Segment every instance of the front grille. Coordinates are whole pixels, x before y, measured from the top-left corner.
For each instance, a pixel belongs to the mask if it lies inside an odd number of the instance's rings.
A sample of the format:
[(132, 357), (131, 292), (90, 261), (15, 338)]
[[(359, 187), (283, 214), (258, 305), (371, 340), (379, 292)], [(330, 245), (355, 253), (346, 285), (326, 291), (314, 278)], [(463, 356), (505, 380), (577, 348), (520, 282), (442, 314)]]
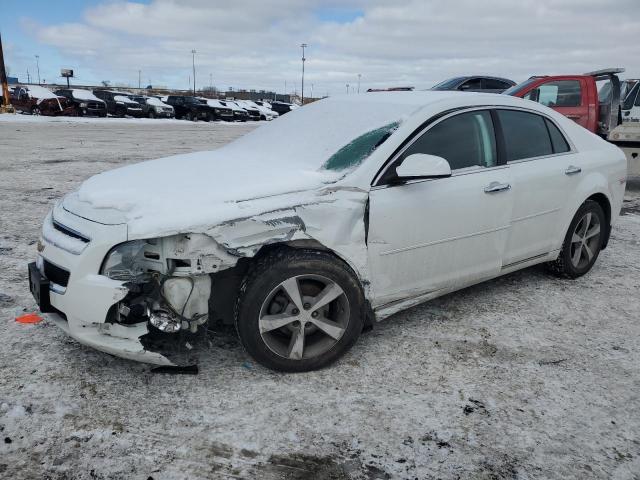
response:
[(91, 239), (87, 237), (74, 230), (71, 229), (59, 223), (54, 220), (53, 223), (53, 227), (57, 230), (66, 235), (80, 240), (85, 243), (89, 243)]
[(92, 109), (99, 109), (103, 108), (102, 104), (101, 104), (97, 102), (88, 102), (87, 104), (87, 108)]
[(68, 281), (70, 275), (68, 271), (51, 263), (45, 259), (44, 262), (44, 275), (47, 279), (56, 284), (65, 287), (68, 285)]

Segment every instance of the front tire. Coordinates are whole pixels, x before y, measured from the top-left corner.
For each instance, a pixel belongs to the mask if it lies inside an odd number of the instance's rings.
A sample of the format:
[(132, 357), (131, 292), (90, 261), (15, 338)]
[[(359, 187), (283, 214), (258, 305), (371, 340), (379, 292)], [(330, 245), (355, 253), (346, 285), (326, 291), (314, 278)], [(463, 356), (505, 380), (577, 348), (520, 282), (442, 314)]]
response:
[(301, 372), (314, 370), (327, 366), (345, 354), (357, 340), (363, 328), (365, 312), (363, 292), (353, 271), (344, 263), (329, 253), (317, 251), (285, 249), (273, 252), (258, 260), (243, 281), (236, 306), (235, 319), (237, 332), (246, 351), (259, 363), (270, 369), (288, 372)]
[(578, 210), (573, 218), (565, 237), (562, 249), (557, 259), (547, 264), (548, 269), (556, 275), (568, 278), (577, 278), (587, 273), (593, 266), (599, 255), (605, 235), (606, 227), (606, 218), (602, 207), (595, 201), (587, 200)]

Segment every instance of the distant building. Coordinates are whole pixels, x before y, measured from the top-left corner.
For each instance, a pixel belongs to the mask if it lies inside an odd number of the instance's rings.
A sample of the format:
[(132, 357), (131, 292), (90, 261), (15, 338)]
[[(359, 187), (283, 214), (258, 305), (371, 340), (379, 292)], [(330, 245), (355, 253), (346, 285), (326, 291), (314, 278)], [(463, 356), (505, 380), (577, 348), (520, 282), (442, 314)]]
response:
[(18, 77), (7, 77), (8, 84), (18, 84), (19, 82)]

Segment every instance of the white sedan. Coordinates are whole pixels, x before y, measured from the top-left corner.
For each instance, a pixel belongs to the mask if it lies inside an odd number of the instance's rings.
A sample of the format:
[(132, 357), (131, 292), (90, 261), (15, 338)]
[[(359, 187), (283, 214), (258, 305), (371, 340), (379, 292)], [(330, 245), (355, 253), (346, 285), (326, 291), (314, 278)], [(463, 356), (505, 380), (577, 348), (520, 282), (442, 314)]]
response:
[(332, 97), (303, 107), (217, 150), (143, 162), (94, 176), (56, 205), (45, 219), (36, 262), (29, 266), (31, 289), (43, 312), (78, 341), (114, 355), (161, 365), (178, 364), (177, 352), (168, 346), (207, 333), (206, 323), (233, 323), (248, 354), (266, 367), (284, 371), (306, 371), (326, 366), (344, 354), (356, 341), (365, 326), (408, 307), (479, 282), (543, 262), (553, 272), (571, 279), (588, 273), (608, 241), (623, 201), (627, 165), (622, 151), (541, 104), (506, 96), (449, 92), (394, 92)]

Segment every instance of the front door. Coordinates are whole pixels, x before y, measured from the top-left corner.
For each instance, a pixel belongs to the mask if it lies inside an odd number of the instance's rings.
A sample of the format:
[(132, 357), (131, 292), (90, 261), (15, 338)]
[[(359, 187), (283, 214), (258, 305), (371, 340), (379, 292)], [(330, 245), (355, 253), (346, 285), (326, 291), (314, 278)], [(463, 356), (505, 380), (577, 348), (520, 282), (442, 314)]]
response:
[[(370, 193), (368, 248), (375, 307), (439, 290), (472, 283), (499, 273), (509, 228), (512, 198), (509, 168), (498, 163), (492, 118), (488, 110), (476, 110), (447, 117), (429, 128), (402, 152), (382, 178)], [(393, 172), (403, 159), (414, 153), (426, 153), (446, 158), (454, 174), (447, 178), (416, 180), (401, 184), (393, 181)]]

